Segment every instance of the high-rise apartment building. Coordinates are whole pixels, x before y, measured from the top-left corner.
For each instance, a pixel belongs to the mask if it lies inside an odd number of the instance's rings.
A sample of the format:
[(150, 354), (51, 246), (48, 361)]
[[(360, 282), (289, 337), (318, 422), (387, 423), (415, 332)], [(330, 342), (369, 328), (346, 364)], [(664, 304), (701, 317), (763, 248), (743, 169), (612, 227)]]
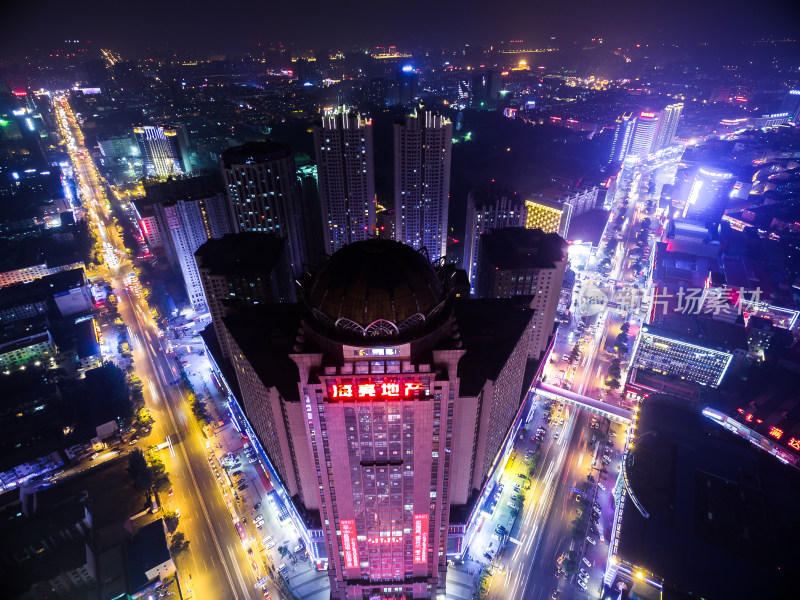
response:
[(144, 164), (146, 176), (160, 178), (191, 173), (191, 167), (188, 154), (188, 139), (183, 126), (158, 126), (141, 125), (133, 127), (133, 133), (139, 147)]
[(426, 109), (421, 109), (394, 125), (394, 188), (396, 228), (396, 239), (418, 250), (425, 247), (432, 262), (446, 256), (452, 137), (452, 123), (442, 115)]
[(526, 203), (517, 191), (492, 188), (470, 190), (467, 201), (467, 208), (463, 266), (466, 271), (473, 294), (475, 290), (475, 275), (477, 271), (478, 259), (480, 247), (479, 242), (481, 236), (495, 229), (507, 227), (525, 227), (527, 214)]
[(636, 124), (628, 155), (638, 157), (644, 158), (653, 151), (659, 122), (659, 117), (657, 112), (641, 112), (636, 119)]
[(653, 150), (656, 151), (667, 147), (671, 145), (674, 139), (680, 119), (683, 107), (683, 103), (675, 103), (667, 106), (660, 114), (659, 124), (654, 144)]
[[(145, 187), (145, 198), (135, 202), (138, 212), (146, 214), (150, 206), (168, 262), (182, 274), (187, 294), (193, 309), (201, 313), (207, 308), (206, 301), (194, 256), (195, 251), (207, 240), (217, 238), (233, 232), (232, 215), (218, 174), (156, 183)], [(144, 228), (144, 218), (139, 225)], [(155, 237), (151, 231), (149, 238)]]
[(334, 253), (346, 244), (366, 239), (374, 235), (375, 221), (375, 192), (373, 158), (372, 121), (360, 116), (357, 112), (341, 107), (335, 113), (323, 117), (321, 124), (315, 125), (313, 129), (320, 200), (322, 204), (323, 224), (325, 231), (325, 249), (328, 254)]
[(565, 238), (568, 232), (573, 208), (571, 204), (560, 203), (542, 198), (537, 199), (529, 199), (525, 201), (526, 213), (525, 222), (524, 226), (528, 229), (539, 229), (546, 233), (555, 233)]
[(268, 141), (264, 142), (249, 142), (243, 145), (227, 149), (222, 155), (222, 167), (228, 196), (233, 212), (237, 231), (254, 231), (275, 234), (286, 239), (293, 273), (299, 276), (307, 257), (303, 231), (302, 203), (297, 200), (297, 180), (294, 158), (290, 147), (286, 144)]
[(275, 235), (256, 232), (244, 232), (226, 235), (218, 239), (210, 239), (196, 250), (195, 258), (203, 289), (222, 354), (225, 359), (231, 359), (227, 334), (222, 321), (227, 310), (278, 302), (296, 302), (293, 277), (289, 265), (286, 240)]
[(624, 161), (629, 151), (636, 124), (636, 117), (631, 113), (626, 113), (617, 118), (612, 145), (610, 160), (611, 163)]
[(311, 279), (302, 282), (301, 303), (260, 306), (229, 314), (224, 320), (232, 339), (231, 353), (242, 394), (243, 406), (257, 436), (287, 493), (314, 521), (308, 547), (314, 561), (327, 562), (332, 598), (361, 600), (377, 597), (434, 598), (444, 593), (449, 550), (459, 545), (451, 514), (468, 515), (481, 499), (478, 490), (492, 477), (520, 411), (532, 311), (514, 300), (455, 300), (445, 278), (418, 251), (394, 241), (373, 239), (348, 245), (331, 257)]
[(566, 242), (557, 234), (534, 229), (516, 228), (506, 228), (496, 230), (481, 237), (481, 247), (477, 277), (477, 295), (482, 298), (510, 298), (516, 296), (531, 296), (530, 307), (535, 310), (530, 343), (529, 357), (539, 359), (547, 348), (549, 335), (553, 334), (553, 328), (566, 266)]

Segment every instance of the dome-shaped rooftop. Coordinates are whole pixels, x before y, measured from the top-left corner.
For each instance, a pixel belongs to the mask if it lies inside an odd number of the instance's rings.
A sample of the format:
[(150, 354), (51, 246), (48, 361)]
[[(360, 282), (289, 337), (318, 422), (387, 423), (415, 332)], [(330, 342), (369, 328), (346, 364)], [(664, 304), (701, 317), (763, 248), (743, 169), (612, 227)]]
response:
[(347, 245), (337, 252), (322, 266), (311, 284), (306, 300), (315, 318), (341, 332), (361, 337), (382, 338), (400, 337), (422, 327), (439, 312), (446, 299), (446, 293), (436, 272), (423, 255), (406, 245), (395, 241), (372, 239)]

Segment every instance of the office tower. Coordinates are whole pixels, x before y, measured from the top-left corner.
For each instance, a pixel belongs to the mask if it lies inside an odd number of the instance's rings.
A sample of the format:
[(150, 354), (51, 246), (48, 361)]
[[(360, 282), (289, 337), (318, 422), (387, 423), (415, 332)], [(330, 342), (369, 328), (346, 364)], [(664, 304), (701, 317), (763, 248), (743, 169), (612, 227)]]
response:
[(631, 364), (634, 368), (653, 371), (666, 375), (715, 388), (721, 383), (734, 358), (734, 354), (727, 348), (715, 347), (708, 343), (698, 345), (696, 337), (692, 332), (679, 333), (650, 324), (642, 327), (635, 341), (632, 355)]
[(628, 155), (637, 157), (644, 158), (653, 151), (659, 120), (658, 114), (654, 112), (641, 112), (637, 117), (636, 124)]
[(223, 318), (227, 310), (278, 302), (296, 302), (293, 277), (289, 265), (286, 240), (275, 235), (256, 232), (244, 232), (226, 235), (218, 239), (209, 239), (198, 248), (194, 255), (203, 289), (222, 354), (225, 359), (231, 359), (227, 335), (223, 323)]
[(611, 163), (618, 162), (623, 162), (629, 151), (636, 123), (636, 118), (632, 113), (624, 114), (617, 118), (612, 145), (610, 160)]
[(535, 311), (529, 354), (532, 359), (539, 359), (547, 348), (549, 336), (554, 332), (555, 318), (566, 266), (567, 243), (558, 235), (534, 229), (506, 228), (496, 230), (481, 237), (481, 246), (477, 277), (477, 295), (482, 298), (509, 298), (520, 295), (531, 297), (530, 307)]
[(301, 285), (300, 304), (273, 304), (232, 312), (223, 319), (231, 338), (231, 354), (242, 395), (242, 403), (255, 433), (254, 442), (263, 446), (276, 472), (273, 480), (302, 508), (291, 515), (313, 515), (312, 523), (298, 527), (314, 562), (328, 568), (332, 599), (384, 597), (389, 586), (393, 598), (434, 598), (444, 593), (448, 553), (454, 548), (465, 550), (463, 520), (454, 523), (450, 515), (480, 514), (480, 489), (503, 470), (505, 443), (515, 421), (522, 414), (522, 382), (532, 318), (531, 309), (511, 300), (455, 300), (450, 283), (418, 252), (396, 241), (373, 239), (346, 245)]
[(683, 107), (683, 103), (675, 103), (669, 105), (661, 112), (659, 124), (653, 149), (655, 151), (665, 148), (671, 145), (674, 139), (680, 119)]
[(164, 178), (171, 176), (188, 174), (191, 170), (188, 154), (188, 140), (184, 128), (179, 126), (140, 126), (133, 127), (133, 132), (143, 159), (145, 170), (145, 175), (149, 177)]
[(495, 229), (507, 227), (525, 227), (527, 211), (524, 201), (516, 191), (506, 190), (489, 187), (482, 189), (474, 189), (469, 192), (467, 203), (466, 228), (465, 233), (463, 267), (466, 271), (473, 294), (475, 290), (475, 276), (477, 269), (479, 250), (479, 241), (481, 236)]
[(139, 214), (146, 213), (148, 204), (152, 208), (161, 241), (170, 264), (182, 274), (187, 294), (193, 309), (202, 313), (207, 307), (202, 285), (194, 256), (195, 251), (207, 240), (217, 238), (233, 232), (232, 218), (219, 176), (215, 174), (192, 178), (175, 180), (145, 186), (145, 199), (135, 201)]
[(562, 237), (566, 237), (568, 233), (570, 221), (572, 216), (573, 206), (568, 203), (562, 203), (542, 198), (530, 199), (525, 201), (526, 213), (525, 228), (530, 229), (539, 229), (546, 233), (556, 233)]
[(682, 217), (690, 219), (708, 220), (715, 220), (720, 219), (727, 206), (734, 183), (734, 178), (733, 174), (720, 168), (699, 168), (696, 173), (683, 208)]
[(419, 74), (415, 68), (408, 64), (403, 66), (396, 71), (395, 88), (396, 97), (394, 103), (403, 106), (413, 106), (418, 100), (419, 94), (418, 90), (419, 86)]
[(426, 248), (429, 258), (434, 262), (446, 256), (452, 135), (452, 124), (448, 119), (430, 110), (421, 109), (394, 125), (394, 188), (396, 227), (396, 239), (417, 249)]
[(472, 106), (480, 108), (492, 107), (500, 97), (500, 92), (503, 86), (501, 73), (496, 71), (489, 70), (484, 72), (475, 74), (471, 84), (471, 90)]
[(375, 195), (372, 136), (372, 121), (361, 117), (358, 113), (341, 106), (337, 111), (322, 118), (321, 124), (314, 125), (313, 130), (317, 167), (317, 174), (325, 235), (325, 249), (328, 254), (335, 252), (346, 244), (366, 239), (374, 234), (375, 222)]
[(317, 264), (323, 261), (326, 253), (325, 246), (325, 229), (323, 225), (318, 184), (318, 171), (317, 166), (309, 156), (304, 154), (295, 155), (295, 165), (297, 177), (296, 190), (300, 205), (300, 211), (303, 217), (302, 222), (302, 230), (306, 247), (308, 261), (312, 264)]
[(297, 178), (292, 150), (287, 144), (266, 141), (262, 142), (249, 142), (243, 145), (227, 149), (222, 155), (222, 166), (228, 194), (238, 231), (254, 231), (275, 234), (286, 239), (293, 273), (299, 275), (306, 260), (306, 247), (303, 236), (303, 219), (301, 203), (296, 200), (296, 186)]

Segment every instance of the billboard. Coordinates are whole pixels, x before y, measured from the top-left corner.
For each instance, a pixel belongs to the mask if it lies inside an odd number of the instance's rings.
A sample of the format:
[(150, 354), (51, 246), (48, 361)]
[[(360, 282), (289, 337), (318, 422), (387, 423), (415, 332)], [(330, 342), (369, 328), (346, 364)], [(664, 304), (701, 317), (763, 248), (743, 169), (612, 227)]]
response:
[(413, 564), (427, 564), (428, 535), (429, 514), (413, 514)]
[(344, 552), (345, 566), (347, 568), (359, 567), (359, 560), (355, 522), (352, 518), (347, 520), (340, 520), (342, 547)]
[(400, 400), (417, 399), (422, 391), (422, 384), (416, 381), (396, 379), (395, 378), (377, 379), (367, 378), (339, 383), (335, 383), (329, 386), (328, 397), (330, 401), (356, 401), (379, 400)]

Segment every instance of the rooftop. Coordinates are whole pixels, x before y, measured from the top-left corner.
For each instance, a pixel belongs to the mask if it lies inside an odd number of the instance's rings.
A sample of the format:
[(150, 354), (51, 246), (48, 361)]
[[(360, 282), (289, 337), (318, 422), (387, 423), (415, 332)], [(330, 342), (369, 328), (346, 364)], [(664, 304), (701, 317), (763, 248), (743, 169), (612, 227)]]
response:
[(268, 161), (290, 157), (292, 154), (291, 147), (287, 144), (269, 141), (261, 142), (248, 142), (242, 145), (229, 148), (223, 152), (222, 161), (224, 167), (229, 168), (235, 165), (241, 165)]
[(539, 229), (513, 228), (502, 228), (481, 236), (481, 252), (490, 265), (503, 269), (548, 268), (554, 268), (556, 262), (563, 260), (566, 254), (567, 243), (556, 233), (545, 233)]
[(220, 238), (207, 240), (195, 253), (195, 257), (200, 259), (200, 268), (209, 270), (212, 275), (236, 275), (267, 274), (273, 269), (286, 247), (286, 240), (271, 234), (256, 232), (242, 232), (237, 234), (227, 234)]
[[(654, 396), (642, 405), (635, 448), (628, 457), (628, 472), (633, 492), (650, 516), (646, 519), (630, 504), (626, 505), (622, 523), (619, 551), (621, 557), (666, 579), (664, 597), (674, 597), (669, 587), (687, 590), (707, 599), (771, 597), (786, 585), (800, 554), (793, 542), (800, 523), (795, 504), (800, 490), (800, 474), (701, 416), (698, 410), (687, 410), (685, 401), (663, 396)], [(747, 573), (742, 577), (725, 576), (732, 573)]]

